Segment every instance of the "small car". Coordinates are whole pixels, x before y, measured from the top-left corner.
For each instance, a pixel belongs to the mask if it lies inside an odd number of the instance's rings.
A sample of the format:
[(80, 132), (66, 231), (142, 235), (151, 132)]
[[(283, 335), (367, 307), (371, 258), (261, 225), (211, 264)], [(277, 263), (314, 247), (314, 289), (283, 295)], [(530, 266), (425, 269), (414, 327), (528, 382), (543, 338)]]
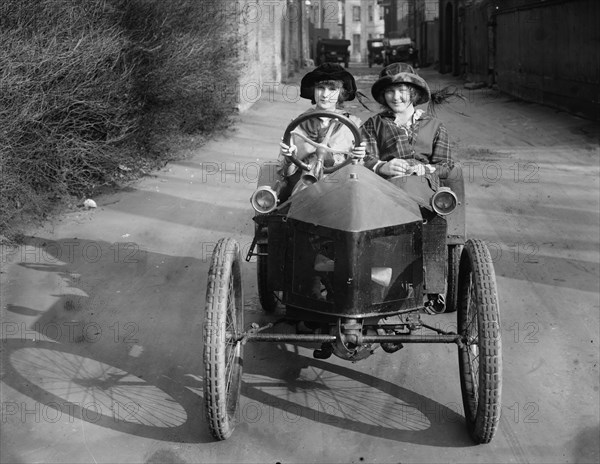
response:
[(377, 64), (382, 65), (384, 62), (384, 43), (383, 39), (367, 39), (368, 59), (368, 64), (371, 68), (373, 64)]
[(350, 40), (342, 39), (330, 39), (320, 38), (317, 43), (316, 64), (318, 66), (326, 62), (343, 63), (346, 68), (349, 68), (350, 51), (349, 53)]
[[(387, 353), (396, 353), (407, 343), (444, 343), (457, 345), (461, 390), (467, 428), (474, 443), (489, 443), (494, 436), (500, 420), (502, 376), (501, 338), (497, 287), (491, 256), (483, 240), (466, 237), (464, 183), (462, 176), (448, 177), (433, 195), (429, 207), (418, 203), (401, 188), (402, 178), (386, 180), (352, 159), (335, 166), (327, 166), (326, 160), (331, 151), (326, 140), (318, 144), (305, 138), (318, 149), (310, 165), (292, 156), (301, 176), (288, 198), (279, 198), (290, 180), (279, 176), (276, 163), (264, 163), (251, 203), (255, 211), (255, 236), (245, 260), (255, 257), (259, 300), (268, 322), (245, 327), (243, 292), (241, 283), (242, 261), (240, 246), (233, 238), (222, 238), (215, 248), (209, 270), (204, 328), (204, 396), (209, 430), (216, 439), (223, 440), (231, 436), (239, 416), (236, 412), (242, 384), (243, 348), (247, 342), (315, 343), (313, 357), (323, 360), (333, 355), (354, 363), (371, 356), (377, 346)], [(356, 144), (361, 142), (360, 132), (350, 119), (337, 113), (317, 111), (301, 115), (290, 123), (282, 137), (288, 146), (297, 126), (310, 118), (335, 118), (351, 130)], [(428, 321), (440, 312), (457, 313), (456, 332), (439, 329)], [(277, 328), (286, 323), (309, 328), (292, 333)]]
[(409, 38), (387, 38), (384, 46), (385, 54), (385, 61), (384, 65), (386, 66), (392, 63), (399, 62), (404, 62), (408, 63), (412, 66), (415, 66), (416, 47), (413, 41)]

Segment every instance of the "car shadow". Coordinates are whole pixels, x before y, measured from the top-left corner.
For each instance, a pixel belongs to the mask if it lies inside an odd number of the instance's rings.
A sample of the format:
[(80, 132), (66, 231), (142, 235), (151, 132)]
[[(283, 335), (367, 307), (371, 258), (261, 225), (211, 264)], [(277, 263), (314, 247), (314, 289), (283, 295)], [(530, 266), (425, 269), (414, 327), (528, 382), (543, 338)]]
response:
[[(204, 418), (202, 366), (202, 325), (205, 288), (198, 281), (205, 282), (210, 260), (171, 256), (106, 242), (67, 239), (49, 242), (40, 238), (29, 238), (25, 244), (26, 252), (17, 263), (24, 280), (33, 272), (43, 271), (46, 284), (37, 290), (54, 298), (54, 303), (47, 309), (10, 304), (6, 313), (12, 318), (5, 321), (2, 355), (3, 382), (40, 404), (47, 420), (52, 421), (65, 415), (124, 433), (160, 440), (190, 443), (208, 443), (212, 441)], [(346, 363), (335, 358), (325, 361), (310, 358), (305, 347), (277, 344), (247, 344), (244, 360), (243, 386), (238, 419), (250, 425), (253, 421), (248, 415), (255, 407), (281, 413), (281, 420), (293, 422), (302, 418), (319, 423), (380, 438), (434, 446), (471, 447), (459, 404), (443, 405), (429, 398), (385, 380), (335, 363)], [(17, 409), (6, 411), (6, 420), (19, 420), (21, 412)], [(248, 321), (262, 312), (248, 308)]]
[(467, 434), (464, 416), (456, 411), (462, 410), (462, 404), (443, 405), (427, 397), (380, 378), (338, 364), (336, 359), (324, 361), (301, 354), (308, 351), (297, 345), (292, 346), (277, 342), (275, 350), (272, 344), (261, 344), (247, 345), (244, 366), (242, 395), (260, 405), (251, 407), (242, 405), (242, 421), (245, 408), (251, 421), (258, 415), (293, 422), (306, 419), (346, 430), (395, 441), (444, 447), (464, 447), (475, 446)]

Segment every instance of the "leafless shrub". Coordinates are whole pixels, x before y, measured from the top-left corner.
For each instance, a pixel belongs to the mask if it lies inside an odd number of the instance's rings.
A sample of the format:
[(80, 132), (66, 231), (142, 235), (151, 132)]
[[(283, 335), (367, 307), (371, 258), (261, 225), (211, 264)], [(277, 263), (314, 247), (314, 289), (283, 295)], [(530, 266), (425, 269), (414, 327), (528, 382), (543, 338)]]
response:
[(150, 163), (160, 163), (166, 149), (165, 140), (175, 132), (208, 133), (226, 124), (233, 110), (238, 69), (235, 64), (236, 36), (228, 27), (231, 22), (215, 8), (214, 2), (179, 0), (3, 0), (0, 4), (0, 125), (0, 233), (7, 228), (20, 211), (42, 211), (57, 198), (69, 195), (89, 195), (100, 187), (115, 185), (124, 175)]

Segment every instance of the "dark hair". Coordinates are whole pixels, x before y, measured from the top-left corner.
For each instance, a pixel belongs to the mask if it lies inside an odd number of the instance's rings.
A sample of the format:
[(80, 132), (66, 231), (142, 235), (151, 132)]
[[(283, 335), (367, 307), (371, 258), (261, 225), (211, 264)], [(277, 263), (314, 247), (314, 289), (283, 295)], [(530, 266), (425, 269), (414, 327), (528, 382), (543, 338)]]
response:
[[(340, 91), (336, 105), (337, 108), (341, 108), (348, 97), (348, 92), (344, 86), (344, 82), (340, 80), (322, 80), (314, 83), (314, 88), (323, 85), (327, 86), (331, 86)], [(313, 92), (313, 96), (311, 100), (311, 104), (316, 104), (314, 97), (314, 89)]]
[(410, 100), (413, 105), (422, 98), (422, 91), (416, 86), (409, 83), (393, 83), (383, 88), (378, 96), (377, 100), (380, 104), (389, 109), (389, 107), (386, 101), (384, 96), (386, 91), (391, 88), (402, 86), (406, 86), (409, 90), (410, 96)]

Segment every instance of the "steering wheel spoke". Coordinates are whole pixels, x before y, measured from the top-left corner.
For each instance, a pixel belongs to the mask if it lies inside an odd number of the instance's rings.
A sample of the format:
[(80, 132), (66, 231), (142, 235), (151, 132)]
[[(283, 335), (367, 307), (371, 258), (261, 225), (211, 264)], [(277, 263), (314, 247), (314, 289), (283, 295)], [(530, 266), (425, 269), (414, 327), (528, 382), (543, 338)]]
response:
[[(294, 130), (302, 123), (310, 119), (317, 118), (324, 118), (335, 119), (348, 128), (354, 137), (354, 146), (360, 145), (361, 141), (360, 131), (353, 121), (344, 115), (333, 112), (325, 111), (313, 111), (315, 112), (306, 113), (293, 120), (286, 129), (283, 138), (283, 143), (290, 145), (292, 135), (297, 136), (315, 148), (320, 148), (331, 154), (339, 154), (348, 156), (352, 155), (347, 150), (343, 150), (332, 148), (326, 145), (330, 136), (326, 137), (325, 143), (319, 143), (315, 142), (304, 135)], [(309, 171), (309, 165), (300, 160), (294, 155), (290, 155), (289, 159), (300, 168), (306, 171)], [(332, 172), (340, 168), (336, 167), (326, 169), (326, 173)], [(348, 163), (343, 163), (338, 167), (341, 167)]]
[(349, 152), (345, 150), (336, 149), (328, 146), (324, 143), (319, 143), (315, 142), (303, 134), (294, 130), (291, 133), (291, 135), (297, 136), (312, 146), (316, 148), (321, 148), (331, 153), (336, 154), (340, 154), (349, 155)]

